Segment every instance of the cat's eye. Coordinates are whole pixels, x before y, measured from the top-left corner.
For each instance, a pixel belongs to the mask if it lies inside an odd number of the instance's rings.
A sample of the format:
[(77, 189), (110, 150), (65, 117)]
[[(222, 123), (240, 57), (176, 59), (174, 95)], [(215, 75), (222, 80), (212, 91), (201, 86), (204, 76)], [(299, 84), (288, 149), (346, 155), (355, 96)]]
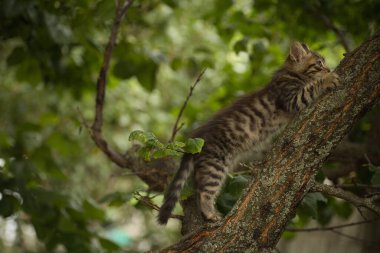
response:
[(322, 60), (318, 60), (316, 63), (317, 65), (322, 66), (323, 66), (323, 61)]

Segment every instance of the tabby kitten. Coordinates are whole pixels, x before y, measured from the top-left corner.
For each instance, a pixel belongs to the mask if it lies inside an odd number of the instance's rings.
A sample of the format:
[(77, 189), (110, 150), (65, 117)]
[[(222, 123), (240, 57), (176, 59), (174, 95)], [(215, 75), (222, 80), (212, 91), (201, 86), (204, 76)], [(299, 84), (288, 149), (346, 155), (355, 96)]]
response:
[(193, 155), (185, 154), (182, 159), (179, 169), (169, 187), (164, 199), (164, 203), (159, 211), (158, 220), (159, 224), (166, 224), (179, 197), (186, 180), (194, 167), (194, 183), (196, 190), (199, 209), (206, 220), (213, 221), (218, 221), (222, 217), (215, 208), (214, 203), (224, 181), (227, 172), (234, 167), (239, 154), (256, 149), (272, 138), (275, 133), (284, 126), (301, 110), (308, 106), (322, 94), (326, 91), (339, 85), (339, 77), (326, 66), (324, 58), (317, 53), (312, 51), (304, 44), (296, 42), (291, 45), (289, 54), (282, 68), (277, 71), (270, 82), (263, 89), (240, 98), (231, 105), (219, 112), (203, 125), (194, 131), (192, 138), (199, 137), (204, 139), (205, 143), (201, 153)]

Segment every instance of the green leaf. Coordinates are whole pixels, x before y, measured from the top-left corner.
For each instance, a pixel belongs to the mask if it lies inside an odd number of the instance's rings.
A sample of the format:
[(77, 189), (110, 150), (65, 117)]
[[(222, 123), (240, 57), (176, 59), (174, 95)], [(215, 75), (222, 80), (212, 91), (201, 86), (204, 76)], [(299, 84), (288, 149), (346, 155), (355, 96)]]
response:
[(318, 207), (317, 220), (319, 224), (324, 225), (328, 224), (331, 220), (335, 214), (335, 212), (333, 208), (331, 207), (331, 203), (330, 205), (319, 205)]
[(225, 214), (229, 213), (238, 199), (238, 196), (231, 194), (227, 192), (222, 192), (219, 196), (217, 200), (217, 204), (218, 210), (219, 210), (224, 214)]
[(110, 240), (106, 239), (107, 238), (98, 237), (99, 242), (103, 248), (108, 250), (108, 252), (116, 252), (120, 251), (120, 247), (115, 243)]
[(72, 233), (73, 232), (77, 232), (78, 230), (78, 229), (75, 223), (67, 217), (65, 216), (67, 215), (61, 215), (59, 219), (58, 226), (59, 229), (64, 232), (68, 232)]
[(21, 203), (19, 199), (15, 196), (12, 194), (8, 193), (4, 193), (4, 192), (5, 191), (1, 192), (0, 207), (0, 215), (5, 218), (10, 216), (16, 213), (19, 209), (21, 205)]
[(326, 204), (327, 203), (327, 199), (323, 196), (323, 194), (317, 192), (315, 193), (310, 193), (306, 194), (301, 203), (300, 208), (301, 208), (308, 214), (312, 217), (315, 218), (317, 218), (318, 214), (318, 203), (322, 203)]
[(79, 151), (79, 149), (75, 142), (73, 142), (64, 135), (60, 133), (52, 133), (47, 140), (47, 142), (50, 146), (61, 154), (65, 156), (72, 155), (76, 155)]
[(127, 79), (136, 76), (139, 82), (146, 90), (150, 92), (155, 88), (156, 82), (156, 74), (158, 69), (158, 65), (151, 57), (148, 53), (144, 52), (140, 52), (135, 45), (123, 42), (115, 48), (115, 54), (120, 57), (116, 62), (113, 69), (113, 73), (117, 78)]
[(233, 48), (235, 52), (235, 53), (239, 53), (241, 51), (247, 51), (247, 44), (249, 41), (250, 40), (246, 37), (236, 42)]
[(147, 91), (152, 92), (156, 85), (156, 74), (158, 67), (158, 66), (155, 62), (151, 61), (148, 61), (144, 63), (144, 65), (143, 69), (136, 73), (137, 77), (137, 78), (140, 83)]
[(129, 137), (129, 141), (133, 141), (136, 140), (142, 143), (143, 144), (145, 144), (153, 146), (158, 146), (163, 147), (163, 144), (160, 143), (155, 135), (151, 132), (145, 132), (140, 130), (136, 130), (132, 132), (131, 132)]
[[(152, 157), (156, 159), (169, 156), (176, 156), (176, 157), (180, 156), (182, 151), (182, 147), (184, 147), (187, 145), (185, 143), (176, 141), (171, 143), (165, 144), (159, 141), (155, 135), (151, 132), (145, 132), (140, 130), (136, 130), (131, 133), (128, 140), (132, 141), (136, 140), (145, 145), (139, 149), (139, 153), (145, 160), (149, 161)], [(191, 144), (193, 145), (192, 149), (197, 147), (193, 147), (197, 144)]]
[(332, 206), (335, 211), (337, 215), (345, 219), (348, 219), (351, 215), (353, 213), (353, 209), (351, 205), (347, 202), (341, 202), (335, 201), (332, 205)]
[(296, 233), (295, 232), (285, 231), (282, 235), (281, 237), (286, 240), (290, 240), (296, 237)]
[(368, 164), (368, 169), (372, 172), (373, 172), (372, 178), (371, 179), (371, 183), (374, 185), (380, 185), (380, 166), (375, 166), (372, 164)]
[(68, 196), (59, 192), (47, 190), (42, 188), (36, 188), (30, 190), (35, 197), (41, 202), (46, 204), (50, 206), (64, 207), (68, 206)]
[(186, 142), (186, 146), (185, 144), (184, 150), (189, 153), (194, 154), (201, 152), (202, 148), (204, 144), (204, 140), (200, 138), (195, 138), (193, 139), (188, 139)]
[(143, 160), (150, 161), (151, 157), (151, 153), (152, 149), (149, 147), (143, 147), (141, 148), (140, 148), (138, 152), (140, 156), (141, 156), (145, 159)]
[(102, 220), (105, 218), (105, 214), (103, 210), (98, 207), (93, 203), (88, 200), (84, 200), (83, 203), (83, 209), (87, 216), (92, 219)]
[(106, 203), (110, 206), (114, 206), (116, 207), (120, 206), (124, 204), (132, 198), (132, 194), (131, 193), (117, 192), (112, 192), (114, 193), (110, 193), (101, 198), (100, 203)]
[(224, 188), (222, 192), (219, 196), (217, 200), (218, 209), (224, 213), (228, 213), (232, 208), (242, 193), (243, 191), (247, 186), (249, 182), (249, 176), (239, 175), (238, 176), (228, 179)]
[(136, 131), (131, 132), (129, 136), (129, 141), (133, 141), (136, 140), (142, 143), (145, 143), (146, 141), (146, 136), (144, 132), (145, 131), (138, 130), (134, 130)]
[(31, 84), (35, 85), (39, 84), (42, 80), (43, 79), (42, 74), (40, 67), (39, 62), (33, 58), (30, 58), (23, 61), (19, 64), (17, 65), (16, 74), (18, 80), (27, 82)]
[(376, 173), (372, 176), (371, 181), (371, 183), (376, 186), (380, 185), (380, 173)]
[(376, 173), (380, 173), (380, 166), (375, 166), (372, 164), (368, 164), (368, 169), (372, 172)]
[(42, 114), (39, 119), (40, 124), (45, 126), (46, 125), (56, 125), (59, 121), (59, 116), (57, 114), (53, 113), (44, 113), (46, 114)]
[(240, 195), (242, 192), (247, 186), (249, 182), (249, 177), (247, 176), (239, 175), (229, 180), (229, 182), (226, 187), (224, 191), (228, 192), (236, 196), (240, 196)]
[(173, 142), (168, 144), (167, 147), (168, 148), (172, 149), (181, 148), (185, 147), (186, 145), (184, 142), (176, 141)]
[(21, 63), (25, 58), (27, 53), (24, 47), (15, 47), (12, 52), (8, 57), (6, 61), (9, 66), (13, 66)]

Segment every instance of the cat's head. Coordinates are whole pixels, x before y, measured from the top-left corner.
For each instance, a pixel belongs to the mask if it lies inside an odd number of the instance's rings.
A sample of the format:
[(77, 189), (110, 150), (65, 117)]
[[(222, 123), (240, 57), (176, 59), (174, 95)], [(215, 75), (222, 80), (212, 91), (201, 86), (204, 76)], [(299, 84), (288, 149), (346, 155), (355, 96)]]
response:
[(312, 76), (325, 73), (330, 72), (330, 69), (325, 65), (325, 60), (322, 56), (315, 52), (309, 49), (307, 45), (303, 43), (297, 42), (293, 42), (290, 48), (289, 53), (285, 63), (285, 67), (290, 70), (295, 72), (304, 74), (308, 76)]

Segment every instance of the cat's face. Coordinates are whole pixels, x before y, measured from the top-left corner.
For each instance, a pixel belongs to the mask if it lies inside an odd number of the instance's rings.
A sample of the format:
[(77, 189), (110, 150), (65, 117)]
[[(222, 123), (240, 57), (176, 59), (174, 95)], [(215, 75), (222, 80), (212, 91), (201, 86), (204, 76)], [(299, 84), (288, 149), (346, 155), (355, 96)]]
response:
[(317, 53), (310, 50), (304, 43), (294, 42), (290, 48), (289, 54), (286, 60), (285, 65), (287, 69), (312, 77), (316, 75), (325, 74), (331, 71), (326, 65), (323, 57)]

